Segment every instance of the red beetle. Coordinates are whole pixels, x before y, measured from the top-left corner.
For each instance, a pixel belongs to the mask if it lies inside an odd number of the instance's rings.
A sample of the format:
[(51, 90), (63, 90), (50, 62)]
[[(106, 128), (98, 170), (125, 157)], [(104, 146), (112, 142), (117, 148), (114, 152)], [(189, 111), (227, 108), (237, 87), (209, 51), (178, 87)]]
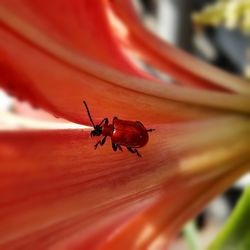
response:
[(121, 120), (116, 117), (113, 118), (112, 124), (109, 125), (108, 118), (104, 118), (98, 125), (95, 125), (90, 114), (90, 112), (86, 102), (83, 101), (87, 111), (90, 121), (93, 126), (94, 130), (90, 132), (91, 137), (96, 136), (102, 136), (104, 137), (95, 144), (95, 150), (99, 145), (101, 146), (105, 144), (107, 136), (111, 136), (112, 147), (114, 151), (120, 150), (123, 151), (121, 146), (125, 146), (132, 154), (136, 153), (140, 158), (141, 155), (136, 148), (140, 148), (146, 145), (148, 141), (148, 132), (154, 131), (154, 129), (146, 129), (143, 124), (139, 121), (133, 121)]

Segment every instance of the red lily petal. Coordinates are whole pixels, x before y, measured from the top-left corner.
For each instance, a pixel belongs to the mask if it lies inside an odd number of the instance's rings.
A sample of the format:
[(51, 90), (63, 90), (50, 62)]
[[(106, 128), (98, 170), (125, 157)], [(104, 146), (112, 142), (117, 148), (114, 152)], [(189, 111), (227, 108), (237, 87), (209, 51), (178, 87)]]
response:
[[(249, 171), (250, 167), (249, 163), (239, 167), (226, 172), (215, 178), (203, 181), (204, 182), (185, 183), (185, 177), (181, 183), (173, 183), (165, 188), (169, 188), (168, 192), (152, 206), (136, 216), (109, 238), (102, 249), (149, 249), (166, 249), (177, 234), (184, 222), (194, 217), (194, 215), (200, 212), (201, 208), (205, 206), (218, 192), (222, 192), (242, 175), (244, 172)], [(179, 206), (179, 210), (175, 208)]]
[[(181, 183), (185, 178), (185, 185), (197, 181), (215, 178), (221, 174), (235, 168), (249, 160), (249, 123), (247, 119), (232, 118), (216, 120), (210, 123), (204, 122), (193, 123), (189, 125), (170, 126), (162, 125), (156, 127), (158, 132), (151, 135), (149, 144), (141, 151), (143, 159), (136, 157), (128, 152), (112, 152), (111, 147), (106, 145), (97, 151), (93, 150), (93, 143), (88, 133), (82, 130), (65, 130), (26, 132), (10, 132), (0, 133), (0, 173), (1, 179), (0, 188), (1, 204), (0, 217), (0, 246), (4, 249), (12, 249), (16, 247), (26, 249), (33, 245), (39, 245), (42, 249), (46, 249), (50, 246), (58, 246), (67, 240), (86, 242), (92, 233), (97, 231), (105, 239), (101, 229), (108, 227), (110, 232), (126, 220), (149, 206), (170, 188), (170, 183)], [(225, 128), (225, 124), (234, 123), (234, 128), (229, 127)], [(232, 145), (226, 149), (224, 149), (225, 145)], [(208, 162), (206, 158), (214, 159)], [(73, 242), (68, 242), (69, 246)], [(100, 232), (96, 227), (100, 228)]]
[[(1, 201), (0, 246), (7, 250), (15, 246), (26, 248), (34, 244), (44, 249), (49, 245), (62, 239), (63, 235), (77, 232), (81, 228), (87, 228), (85, 234), (91, 222), (97, 223), (105, 215), (109, 215), (118, 209), (125, 208), (134, 203), (131, 209), (136, 209), (135, 198), (138, 190), (134, 189), (137, 181), (133, 184), (133, 180), (140, 176), (142, 167), (148, 176), (151, 167), (146, 158), (138, 163), (141, 168), (133, 168), (133, 164), (139, 160), (133, 155), (128, 155), (127, 161), (128, 165), (119, 168), (118, 163), (123, 164), (124, 157), (121, 153), (113, 154), (108, 146), (97, 151), (93, 151), (93, 143), (90, 139), (88, 133), (81, 130), (57, 131), (1, 133), (0, 154), (1, 164), (0, 173), (2, 181), (0, 185)], [(140, 195), (142, 200), (152, 199), (146, 192)], [(104, 223), (105, 219), (99, 222)], [(105, 164), (110, 161), (110, 165)], [(53, 239), (49, 236), (53, 234)], [(115, 212), (119, 215), (119, 211)]]
[[(27, 1), (10, 0), (0, 2), (0, 73), (2, 86), (21, 98), (29, 99), (34, 105), (43, 107), (56, 115), (78, 122), (89, 122), (86, 113), (81, 104), (84, 98), (93, 110), (95, 119), (105, 116), (117, 115), (123, 118), (141, 120), (146, 122), (156, 129), (157, 133), (152, 133), (149, 144), (142, 150), (143, 158), (139, 159), (133, 155), (119, 152), (115, 153), (107, 146), (95, 151), (87, 133), (81, 130), (0, 133), (0, 174), (2, 181), (0, 185), (1, 206), (0, 215), (0, 246), (4, 249), (39, 247), (43, 249), (62, 249), (66, 247), (73, 248), (92, 245), (101, 246), (109, 238), (112, 246), (120, 236), (114, 230), (127, 230), (126, 220), (134, 218), (135, 222), (142, 211), (151, 218), (154, 208), (153, 203), (169, 190), (170, 184), (176, 183), (176, 194), (184, 188), (179, 184), (185, 179), (184, 185), (191, 185), (192, 181), (212, 180), (249, 160), (249, 120), (235, 112), (250, 113), (250, 101), (241, 85), (232, 89), (229, 82), (228, 89), (241, 94), (215, 92), (171, 85), (159, 80), (155, 80), (135, 67), (123, 50), (111, 29), (107, 9), (111, 5), (106, 1), (91, 1), (86, 9), (87, 1), (73, 0), (64, 0), (59, 3), (53, 2), (50, 6), (39, 0)], [(201, 79), (204, 86), (212, 85), (203, 77), (196, 77), (192, 70), (181, 70), (179, 66), (175, 74), (183, 73), (189, 82)], [(154, 123), (169, 122), (186, 121), (172, 125), (154, 125)], [(176, 204), (176, 212), (183, 208), (185, 201)], [(163, 224), (158, 224), (159, 233), (164, 233)], [(173, 225), (171, 235), (177, 231), (177, 226)], [(155, 211), (161, 213), (160, 206), (155, 205)], [(139, 222), (137, 228), (143, 226), (144, 221)], [(181, 222), (191, 215), (181, 217)], [(151, 236), (150, 240), (154, 241), (155, 235)], [(93, 242), (93, 236), (99, 237)], [(99, 34), (101, 39), (94, 38)]]
[(2, 5), (14, 11), (17, 11), (19, 17), (31, 23), (44, 33), (50, 34), (51, 38), (52, 38), (59, 42), (62, 46), (72, 48), (80, 55), (91, 58), (127, 73), (146, 76), (147, 74), (141, 72), (129, 62), (128, 58), (124, 56), (119, 48), (118, 42), (115, 36), (113, 36), (108, 23), (107, 22), (105, 4), (97, 4), (97, 1), (85, 1), (75, 0), (71, 1), (65, 0), (59, 1), (53, 1), (48, 5), (44, 4), (44, 1), (40, 0), (32, 1), (26, 0), (22, 1), (10, 0), (0, 2)]
[(250, 88), (248, 82), (232, 74), (228, 73), (201, 61), (202, 60), (197, 59), (185, 52), (168, 44), (168, 43), (155, 36), (143, 26), (135, 12), (135, 11), (132, 5), (132, 1), (126, 1), (116, 0), (109, 2), (113, 9), (112, 9), (128, 30), (130, 35), (125, 37), (121, 37), (127, 45), (135, 49), (140, 57), (146, 61), (151, 65), (156, 67), (178, 80), (180, 84), (187, 84), (212, 89), (227, 90), (250, 95)]
[[(186, 88), (166, 84), (165, 82), (144, 80), (140, 77), (134, 77), (96, 63), (87, 59), (70, 48), (66, 48), (58, 42), (32, 24), (27, 22), (25, 17), (19, 18), (14, 5), (10, 7), (0, 6), (0, 20), (2, 21), (0, 47), (1, 56), (0, 67), (1, 78), (5, 80), (4, 87), (21, 98), (28, 98), (34, 105), (43, 107), (56, 115), (76, 122), (87, 123), (87, 118), (83, 113), (82, 100), (86, 99), (90, 106), (95, 108), (95, 117), (99, 117), (117, 115), (126, 119), (138, 119), (147, 122), (154, 120), (155, 122), (188, 120), (217, 115), (221, 113), (210, 108), (204, 112), (204, 108), (192, 106), (196, 104), (236, 111), (250, 112), (250, 101), (247, 97)], [(188, 107), (185, 103), (193, 104)], [(68, 1), (69, 7), (72, 1)], [(49, 6), (44, 4), (45, 9)]]

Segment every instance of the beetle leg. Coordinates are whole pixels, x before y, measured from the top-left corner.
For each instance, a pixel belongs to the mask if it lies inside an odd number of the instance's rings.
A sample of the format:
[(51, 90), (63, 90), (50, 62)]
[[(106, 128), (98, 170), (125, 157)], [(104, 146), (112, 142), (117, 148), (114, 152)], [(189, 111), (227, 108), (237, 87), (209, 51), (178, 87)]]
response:
[(97, 148), (100, 143), (100, 146), (103, 146), (105, 144), (106, 140), (106, 136), (101, 140), (100, 140), (95, 144), (94, 148), (97, 149)]
[(127, 148), (130, 152), (134, 154), (135, 153), (138, 155), (136, 156), (142, 157), (140, 153), (139, 153), (137, 149), (132, 149), (131, 147), (127, 147)]
[(112, 143), (112, 147), (115, 152), (117, 151), (118, 148), (120, 151), (123, 151), (121, 146), (118, 144)]
[(142, 157), (142, 155), (137, 151), (139, 150), (135, 149), (134, 150), (138, 157)]
[(118, 144), (117, 145), (118, 149), (121, 151), (123, 151), (122, 147)]
[(148, 129), (147, 132), (151, 132), (155, 131), (155, 129)]
[(106, 136), (102, 139), (101, 143), (101, 147), (102, 146), (105, 144), (107, 136)]
[(129, 147), (127, 147), (128, 151), (129, 151), (134, 154), (135, 153), (133, 149)]
[(114, 143), (112, 143), (112, 147), (115, 152), (117, 151), (118, 145)]
[(98, 146), (101, 142), (102, 141), (98, 141), (94, 146), (95, 151), (96, 150)]
[(108, 124), (108, 118), (104, 118), (99, 124), (98, 126), (101, 126), (103, 123)]

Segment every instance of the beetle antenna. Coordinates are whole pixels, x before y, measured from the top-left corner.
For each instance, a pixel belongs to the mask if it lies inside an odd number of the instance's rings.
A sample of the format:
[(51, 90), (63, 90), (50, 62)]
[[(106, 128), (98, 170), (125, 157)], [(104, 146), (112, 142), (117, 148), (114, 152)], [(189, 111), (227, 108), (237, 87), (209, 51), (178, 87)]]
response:
[(95, 125), (93, 121), (88, 107), (86, 102), (84, 100), (83, 102), (85, 106), (90, 120), (94, 128), (95, 128)]

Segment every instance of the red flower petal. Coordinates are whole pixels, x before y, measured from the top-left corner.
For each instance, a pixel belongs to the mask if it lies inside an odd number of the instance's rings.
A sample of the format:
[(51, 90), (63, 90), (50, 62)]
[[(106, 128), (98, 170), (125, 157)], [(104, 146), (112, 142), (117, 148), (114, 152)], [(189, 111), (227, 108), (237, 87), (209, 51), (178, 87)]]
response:
[(233, 91), (239, 93), (250, 95), (250, 90), (249, 83), (246, 81), (229, 73), (223, 71), (199, 60), (190, 55), (189, 54), (170, 45), (164, 41), (150, 33), (142, 24), (136, 14), (131, 1), (126, 1), (116, 0), (110, 2), (114, 12), (123, 23), (129, 31), (129, 36), (125, 37), (121, 37), (126, 44), (136, 50), (138, 55), (152, 66), (154, 66), (165, 72), (175, 79), (179, 80), (178, 84), (187, 84), (196, 86), (200, 86), (204, 88), (212, 89)]
[(70, 48), (77, 52), (80, 55), (93, 59), (130, 74), (143, 75), (137, 68), (135, 68), (121, 52), (118, 41), (113, 35), (106, 17), (106, 13), (105, 4), (97, 4), (97, 1), (85, 1), (75, 0), (71, 1), (65, 0), (59, 1), (53, 1), (48, 4), (44, 4), (44, 1), (40, 0), (31, 1), (27, 0), (21, 1), (12, 0), (8, 1), (2, 1), (0, 4), (16, 13), (22, 19), (38, 28), (42, 32), (49, 34), (52, 39), (57, 41), (66, 48)]
[[(153, 166), (149, 164), (150, 155), (141, 160), (128, 152), (126, 163), (122, 153), (111, 153), (111, 147), (104, 147), (97, 151), (93, 150), (93, 143), (88, 133), (81, 130), (70, 130), (62, 131), (56, 130), (54, 131), (20, 132), (1, 133), (0, 154), (1, 165), (0, 174), (2, 180), (0, 186), (1, 201), (0, 246), (5, 249), (18, 247), (29, 248), (32, 244), (45, 249), (50, 245), (62, 240), (65, 235), (75, 233), (81, 228), (85, 228), (85, 235), (89, 230), (90, 224), (97, 223), (105, 215), (108, 221), (103, 220), (99, 223), (109, 223), (115, 210), (117, 215), (127, 213), (126, 209), (130, 210), (129, 205), (133, 205), (132, 210), (138, 209), (134, 199), (153, 200), (147, 193), (139, 194), (135, 187), (141, 180), (143, 172), (148, 177)], [(144, 183), (140, 188), (146, 187)], [(139, 164), (137, 169), (135, 165)], [(123, 213), (121, 208), (125, 209)]]
[[(113, 234), (107, 241), (101, 249), (149, 249), (167, 249), (183, 224), (183, 222), (193, 218), (194, 214), (199, 212), (201, 208), (205, 206), (218, 192), (223, 192), (227, 186), (228, 186), (238, 178), (246, 171), (250, 170), (250, 165), (248, 164), (222, 174), (216, 178), (210, 180), (206, 180), (201, 183), (193, 182), (187, 182), (184, 178), (181, 182), (175, 183), (171, 183), (164, 188), (169, 191), (164, 195), (153, 205), (140, 213)], [(86, 245), (82, 244), (84, 248)]]
[[(157, 132), (151, 134), (149, 144), (141, 152), (143, 157), (139, 158), (128, 152), (113, 152), (109, 143), (95, 151), (93, 147), (93, 141), (87, 132), (82, 130), (64, 130), (25, 132), (10, 132), (0, 133), (0, 174), (1, 178), (0, 189), (0, 234), (0, 245), (4, 250), (18, 247), (26, 249), (33, 245), (39, 245), (43, 250), (53, 245), (68, 244), (80, 240), (81, 244), (89, 242), (89, 237), (94, 233), (99, 233), (100, 239), (106, 239), (106, 233), (111, 232), (116, 228), (122, 226), (126, 219), (131, 218), (152, 204), (164, 193), (178, 192), (178, 185), (188, 185), (194, 181), (199, 182), (208, 179), (212, 180), (223, 173), (230, 172), (230, 169), (235, 169), (249, 160), (249, 121), (242, 119), (227, 119), (215, 120), (210, 123), (195, 123), (184, 126), (156, 126)], [(173, 200), (169, 199), (177, 211), (181, 207)], [(225, 125), (234, 122), (234, 127), (225, 129)], [(109, 231), (101, 231), (108, 226)], [(226, 149), (225, 145), (232, 145)]]
[[(9, 7), (0, 6), (0, 21), (2, 19), (0, 47), (1, 58), (0, 63), (1, 78), (5, 80), (2, 84), (8, 90), (21, 98), (27, 98), (36, 106), (40, 106), (55, 114), (76, 122), (87, 123), (87, 118), (83, 113), (82, 102), (84, 98), (91, 107), (95, 107), (95, 117), (111, 116), (116, 115), (131, 120), (135, 119), (147, 122), (154, 120), (155, 122), (188, 120), (217, 115), (220, 112), (208, 109), (204, 112), (203, 108), (185, 105), (185, 103), (196, 104), (225, 109), (248, 112), (250, 111), (250, 101), (247, 97), (186, 88), (170, 85), (163, 82), (144, 80), (140, 77), (128, 75), (96, 63), (85, 58), (74, 49), (63, 46), (49, 34), (46, 33), (27, 21), (25, 17), (19, 17), (15, 8), (16, 0), (12, 7), (10, 0)], [(26, 6), (25, 11), (34, 15), (34, 11)], [(48, 9), (50, 5), (43, 4), (44, 9)], [(54, 15), (63, 15), (59, 10)], [(69, 10), (72, 3), (68, 0)]]
[[(137, 236), (127, 233), (131, 225), (125, 223), (129, 218), (139, 229), (143, 228), (145, 220), (140, 221), (140, 214), (148, 216), (149, 221), (153, 219), (152, 212), (160, 212), (164, 223), (155, 222), (159, 234), (164, 234), (163, 226), (168, 222), (161, 209), (167, 207), (166, 203), (161, 201), (152, 206), (164, 193), (175, 206), (174, 210), (181, 211), (190, 197), (196, 198), (195, 192), (185, 200), (178, 202), (171, 194), (180, 192), (193, 181), (207, 184), (225, 174), (225, 179), (230, 171), (249, 161), (249, 118), (239, 116), (239, 112), (250, 113), (250, 101), (247, 95), (248, 91), (241, 82), (237, 87), (232, 87), (233, 78), (226, 78), (230, 84), (221, 84), (221, 79), (217, 82), (203, 74), (196, 74), (192, 66), (188, 67), (179, 63), (180, 58), (171, 65), (179, 66), (172, 73), (177, 79), (198, 84), (209, 87), (216, 84), (238, 94), (203, 90), (166, 84), (137, 69), (132, 61), (123, 53), (123, 48), (115, 35), (106, 10), (111, 5), (106, 1), (95, 1), (65, 0), (48, 4), (40, 0), (10, 0), (0, 2), (0, 65), (1, 85), (16, 96), (27, 99), (35, 105), (44, 108), (58, 116), (77, 122), (88, 123), (88, 118), (82, 104), (83, 99), (87, 101), (95, 119), (117, 115), (124, 119), (137, 120), (150, 124), (157, 132), (151, 135), (149, 143), (142, 151), (143, 158), (139, 159), (128, 152), (112, 152), (111, 147), (107, 145), (97, 151), (93, 151), (93, 142), (84, 130), (67, 130), (0, 133), (0, 174), (1, 178), (0, 191), (0, 234), (0, 246), (4, 249), (39, 247), (45, 249), (79, 248), (92, 245), (101, 246), (109, 240), (112, 248), (120, 236), (115, 229), (126, 233), (121, 239)], [(171, 237), (178, 227), (200, 207), (195, 206), (190, 213), (182, 215), (181, 220), (171, 227)], [(158, 58), (157, 51), (155, 55), (149, 53), (153, 63), (163, 65), (165, 58)], [(155, 234), (142, 244), (147, 245), (157, 238)], [(234, 179), (229, 178), (213, 195)], [(175, 122), (174, 126), (165, 124), (155, 125), (155, 123)], [(146, 47), (137, 51), (150, 50), (150, 45)], [(170, 187), (177, 187), (170, 191)], [(126, 21), (130, 28), (130, 22)]]

